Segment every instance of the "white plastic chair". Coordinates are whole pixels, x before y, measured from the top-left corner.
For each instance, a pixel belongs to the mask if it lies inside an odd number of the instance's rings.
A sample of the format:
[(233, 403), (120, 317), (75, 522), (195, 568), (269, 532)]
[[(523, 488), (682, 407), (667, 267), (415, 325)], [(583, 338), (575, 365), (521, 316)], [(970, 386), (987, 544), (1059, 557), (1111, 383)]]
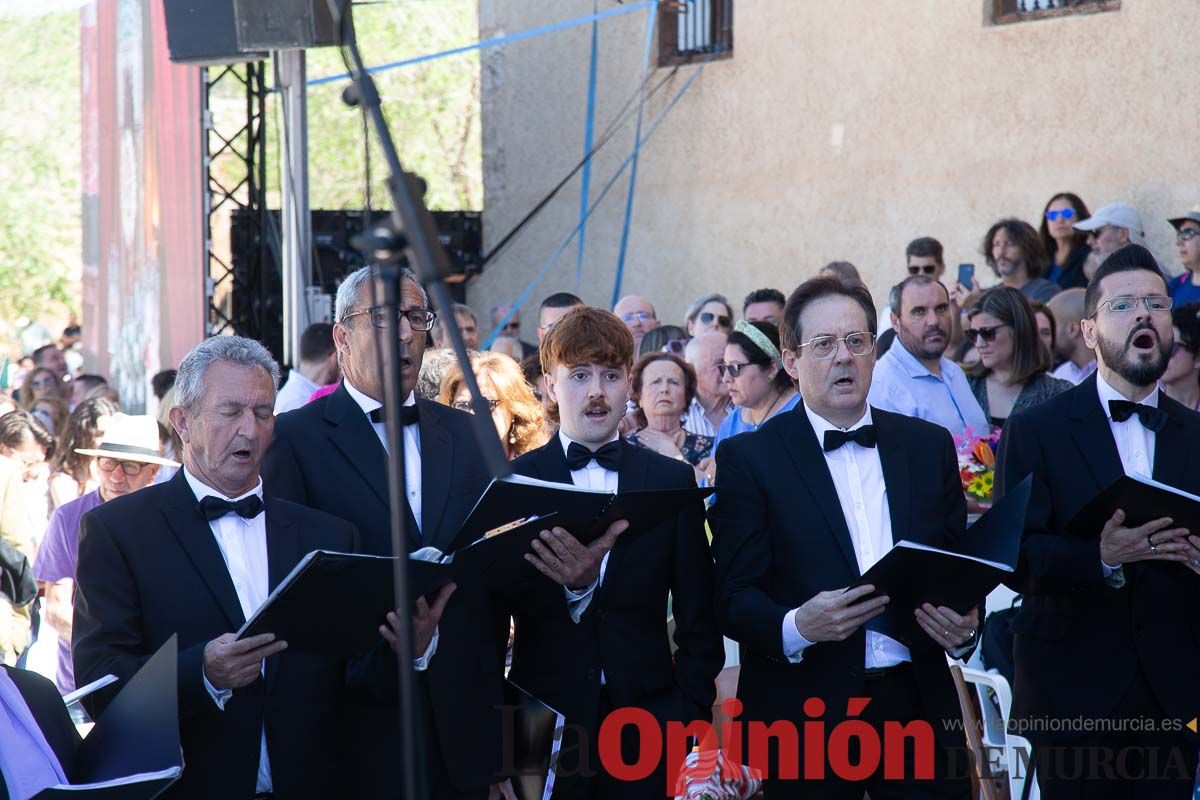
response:
[(1040, 793), (1034, 773), (1031, 742), (1025, 737), (1009, 732), (1008, 725), (1011, 713), (1012, 693), (1008, 682), (999, 672), (982, 670), (969, 667), (947, 656), (948, 662), (960, 667), (964, 680), (974, 685), (982, 715), (982, 725), (981, 737), (986, 747), (1001, 750), (1003, 754), (1002, 768), (1007, 772), (1010, 800), (1021, 800), (1026, 782), (1032, 780), (1028, 800), (1040, 800)]

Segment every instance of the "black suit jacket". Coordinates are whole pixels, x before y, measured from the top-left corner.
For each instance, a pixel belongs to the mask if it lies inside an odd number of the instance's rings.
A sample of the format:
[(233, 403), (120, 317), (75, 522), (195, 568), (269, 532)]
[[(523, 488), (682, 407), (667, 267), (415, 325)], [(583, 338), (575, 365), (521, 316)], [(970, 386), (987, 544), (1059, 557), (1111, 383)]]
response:
[[(352, 522), (362, 534), (362, 553), (391, 555), (386, 453), (369, 420), (342, 385), (329, 396), (277, 417), (273, 440), (262, 467), (265, 485), (272, 493)], [(427, 685), (438, 742), (450, 777), (464, 788), (488, 785), (501, 765), (500, 739), (503, 653), (508, 626), (502, 635), (483, 587), (459, 586), (440, 621), (438, 650), (422, 680)], [(418, 398), (422, 486), (422, 528), (420, 537), (406, 501), (408, 551), (430, 544), (447, 553), (468, 543), (456, 540), (463, 522), (490, 480), (474, 441), (469, 414)], [(379, 769), (378, 775), (367, 778), (368, 792), (396, 790), (392, 769), (398, 733), (394, 707), (364, 711), (366, 733), (357, 749), (366, 756), (364, 769)], [(395, 664), (373, 677), (388, 701), (395, 697)]]
[[(537, 574), (517, 590), (513, 610), (516, 626), (510, 679), (565, 715), (569, 722), (597, 731), (601, 672), (605, 675), (607, 691), (614, 705), (649, 708), (661, 721), (709, 720), (715, 696), (715, 679), (724, 662), (723, 645), (714, 620), (712, 566), (705, 528), (702, 502), (693, 507), (650, 530), (624, 532), (611, 551), (603, 583), (598, 587), (579, 623), (572, 622), (562, 587)], [(620, 491), (695, 487), (694, 474), (690, 466), (622, 441), (618, 486)], [(513, 461), (516, 473), (568, 485), (572, 482), (560, 438), (555, 435), (546, 445)], [(666, 622), (668, 592), (675, 622), (674, 640), (678, 648), (673, 660)]]
[[(820, 592), (844, 588), (861, 577), (849, 531), (823, 451), (802, 403), (792, 411), (775, 416), (758, 430), (724, 440), (717, 451), (719, 487), (710, 515), (717, 572), (717, 612), (724, 634), (740, 642), (741, 662), (738, 696), (744, 703), (743, 719), (768, 721), (804, 719), (802, 704), (809, 697), (822, 697), (828, 710), (823, 719), (832, 721), (845, 714), (847, 698), (869, 696), (864, 690), (865, 631), (861, 628), (843, 642), (819, 642), (806, 649), (799, 664), (788, 663), (783, 651), (782, 628), (785, 616)], [(952, 545), (965, 529), (966, 507), (950, 433), (936, 424), (871, 408), (890, 511), (893, 541), (904, 539), (941, 547)], [(924, 636), (909, 648), (926, 720), (960, 718), (959, 705), (942, 649)], [(934, 729), (941, 737), (945, 728), (935, 723)]]
[[(332, 659), (283, 652), (267, 661), (265, 678), (235, 692), (222, 712), (205, 689), (203, 677), (203, 651), (207, 641), (238, 629), (245, 621), (230, 574), (215, 539), (181, 470), (172, 480), (108, 502), (82, 517), (74, 608), (73, 655), (76, 676), (81, 685), (112, 672), (120, 682), (83, 701), (94, 718), (99, 718), (117, 691), (169, 637), (178, 634), (178, 689), (181, 738), (186, 766), (182, 777), (165, 796), (184, 798), (249, 797), (254, 794), (260, 754), (260, 738), (265, 724), (274, 793), (281, 798), (328, 797), (335, 777), (325, 755), (340, 735), (332, 721), (344, 691), (345, 663)], [(269, 585), (273, 589), (306, 553), (316, 549), (348, 550), (355, 546), (357, 533), (347, 522), (265, 495)]]
[[(53, 682), (34, 672), (3, 666), (5, 670), (20, 692), (47, 742), (57, 757), (65, 775), (70, 780), (74, 779), (76, 749), (81, 741), (62, 699)], [(3, 776), (0, 776), (0, 800), (8, 800), (9, 794)]]
[[(1023, 537), (1019, 567), (1010, 585), (1026, 597), (1013, 625), (1015, 636), (1014, 718), (1104, 716), (1114, 709), (1140, 665), (1155, 696), (1169, 716), (1190, 720), (1200, 706), (1200, 686), (1194, 673), (1200, 660), (1200, 578), (1179, 563), (1135, 562), (1124, 566), (1125, 585), (1116, 589), (1103, 578), (1098, 533), (1085, 539), (1066, 533), (1065, 528), (1078, 511), (1124, 472), (1094, 375), (1075, 388), (1009, 419), (1000, 443), (997, 480), (998, 491), (1012, 487), (1027, 474), (1033, 474), (1032, 496)], [(1159, 407), (1168, 415), (1168, 424), (1156, 436), (1152, 478), (1192, 493), (1200, 493), (1200, 416), (1160, 392)]]

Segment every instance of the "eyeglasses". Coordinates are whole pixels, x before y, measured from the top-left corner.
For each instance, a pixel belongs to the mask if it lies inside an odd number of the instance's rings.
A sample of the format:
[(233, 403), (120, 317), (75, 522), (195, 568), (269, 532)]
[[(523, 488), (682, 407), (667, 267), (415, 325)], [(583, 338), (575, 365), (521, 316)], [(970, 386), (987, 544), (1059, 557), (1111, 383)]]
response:
[(747, 367), (752, 365), (748, 362), (741, 363), (735, 362), (730, 363), (720, 363), (716, 365), (717, 370), (722, 378), (727, 376), (734, 379), (738, 378), (742, 370)]
[(1107, 229), (1114, 226), (1109, 225), (1105, 225), (1093, 230), (1088, 232), (1087, 237), (1089, 240), (1093, 238), (1099, 238), (1103, 233)]
[(1047, 210), (1045, 213), (1045, 218), (1049, 221), (1058, 221), (1061, 217), (1064, 221), (1068, 221), (1076, 217), (1076, 212), (1072, 207), (1060, 210)]
[(1167, 296), (1155, 295), (1142, 297), (1120, 296), (1101, 302), (1100, 306), (1107, 306), (1111, 311), (1119, 313), (1127, 313), (1136, 310), (1139, 305), (1144, 305), (1149, 312), (1163, 312), (1170, 311), (1173, 306), (1173, 299)]
[(712, 324), (715, 319), (718, 326), (722, 328), (729, 328), (731, 325), (731, 317), (723, 315), (718, 315), (712, 312), (702, 312), (698, 318), (701, 324), (705, 325)]
[(1189, 241), (1197, 236), (1200, 236), (1200, 229), (1194, 228), (1185, 228), (1179, 230), (1176, 237), (1178, 242), (1182, 242)]
[[(427, 332), (432, 329), (437, 318), (436, 312), (421, 308), (401, 309), (397, 311), (396, 324), (398, 328), (401, 320), (407, 319), (412, 330)], [(342, 317), (342, 324), (353, 317), (363, 314), (368, 314), (372, 325), (377, 328), (386, 328), (388, 321), (388, 309), (384, 306), (377, 306), (352, 312)]]
[(678, 356), (682, 356), (685, 350), (685, 340), (673, 339), (667, 342), (662, 349), (662, 352), (672, 354)]
[(968, 341), (975, 342), (980, 339), (984, 342), (992, 342), (996, 339), (998, 332), (1001, 328), (1010, 327), (1006, 324), (1001, 324), (987, 328), (970, 328), (965, 330), (964, 333)]
[[(474, 409), (471, 401), (467, 400), (456, 401), (451, 404), (455, 409), (469, 413), (474, 413)], [(501, 401), (498, 399), (485, 398), (489, 408), (489, 412), (494, 412), (501, 405)]]
[(626, 323), (631, 323), (635, 321), (642, 322), (646, 322), (656, 318), (652, 312), (642, 311), (638, 311), (636, 312), (630, 312), (621, 315), (621, 319)]
[(933, 276), (936, 272), (938, 266), (931, 264), (925, 264), (927, 265), (913, 266), (911, 265), (906, 268), (910, 276), (923, 275)]
[(854, 332), (842, 337), (836, 337), (828, 335), (815, 337), (801, 344), (801, 348), (808, 347), (815, 358), (821, 360), (827, 360), (835, 357), (839, 344), (844, 342), (849, 353), (854, 356), (864, 356), (872, 352), (875, 342), (875, 336), (869, 332)]
[(133, 477), (139, 474), (143, 468), (150, 465), (144, 463), (131, 461), (119, 460), (114, 458), (104, 457), (100, 457), (97, 461), (98, 468), (103, 472), (110, 473), (114, 471), (119, 467), (126, 477)]

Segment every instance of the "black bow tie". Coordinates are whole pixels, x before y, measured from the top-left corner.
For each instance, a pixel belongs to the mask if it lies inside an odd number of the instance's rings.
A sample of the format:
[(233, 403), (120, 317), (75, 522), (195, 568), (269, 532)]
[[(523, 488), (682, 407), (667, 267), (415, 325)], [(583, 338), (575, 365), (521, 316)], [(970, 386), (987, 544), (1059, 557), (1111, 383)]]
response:
[(850, 431), (830, 430), (825, 432), (823, 445), (825, 453), (836, 450), (849, 442), (853, 442), (863, 447), (875, 448), (878, 441), (874, 425), (867, 424)]
[[(406, 426), (418, 423), (419, 415), (418, 405), (414, 404), (412, 405), (406, 405), (401, 407), (400, 417), (403, 426)], [(372, 411), (368, 414), (372, 423), (382, 423), (386, 421), (386, 417), (382, 406)]]
[(572, 471), (582, 469), (593, 459), (603, 468), (612, 471), (618, 471), (620, 466), (620, 456), (621, 446), (619, 440), (604, 445), (597, 450), (593, 451), (576, 442), (571, 442), (568, 447), (566, 459), (568, 467)]
[(1115, 422), (1122, 422), (1126, 421), (1136, 414), (1144, 428), (1157, 433), (1166, 425), (1167, 419), (1166, 413), (1160, 409), (1126, 400), (1109, 400), (1109, 409), (1111, 417)]
[(212, 495), (203, 498), (199, 504), (200, 509), (208, 521), (216, 520), (230, 513), (234, 513), (245, 519), (253, 519), (263, 512), (264, 508), (262, 499), (257, 495), (250, 495), (234, 502)]

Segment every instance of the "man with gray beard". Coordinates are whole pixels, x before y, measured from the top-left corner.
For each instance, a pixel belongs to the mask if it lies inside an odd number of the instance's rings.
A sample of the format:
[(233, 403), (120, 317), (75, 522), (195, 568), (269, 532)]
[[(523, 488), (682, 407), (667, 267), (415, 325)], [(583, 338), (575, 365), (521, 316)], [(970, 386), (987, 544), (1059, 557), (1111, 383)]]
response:
[(883, 409), (928, 420), (946, 428), (956, 437), (969, 430), (983, 436), (989, 429), (986, 417), (973, 395), (963, 370), (943, 355), (949, 344), (952, 324), (952, 309), (947, 288), (934, 277), (917, 274), (907, 278), (892, 289), (889, 297), (891, 322), (898, 342), (878, 359), (869, 396), (870, 405)]
[(1097, 372), (1074, 388), (1010, 418), (1000, 444), (996, 488), (998, 496), (1032, 474), (1033, 484), (1018, 567), (1008, 584), (1025, 598), (1013, 625), (1015, 672), (1012, 724), (1033, 741), (1040, 789), (1044, 798), (1179, 798), (1190, 797), (1200, 737), (1182, 725), (1200, 709), (1200, 683), (1194, 679), (1200, 648), (1195, 612), (1200, 606), (1200, 537), (1166, 517), (1132, 527), (1123, 508), (1090, 537), (1070, 534), (1066, 527), (1081, 509), (1121, 475), (1140, 474), (1193, 494), (1200, 493), (1200, 415), (1164, 395), (1158, 387), (1173, 345), (1171, 302), (1163, 275), (1148, 249), (1130, 244), (1107, 256), (1086, 291), (1082, 327), (1085, 344), (1097, 354)]

